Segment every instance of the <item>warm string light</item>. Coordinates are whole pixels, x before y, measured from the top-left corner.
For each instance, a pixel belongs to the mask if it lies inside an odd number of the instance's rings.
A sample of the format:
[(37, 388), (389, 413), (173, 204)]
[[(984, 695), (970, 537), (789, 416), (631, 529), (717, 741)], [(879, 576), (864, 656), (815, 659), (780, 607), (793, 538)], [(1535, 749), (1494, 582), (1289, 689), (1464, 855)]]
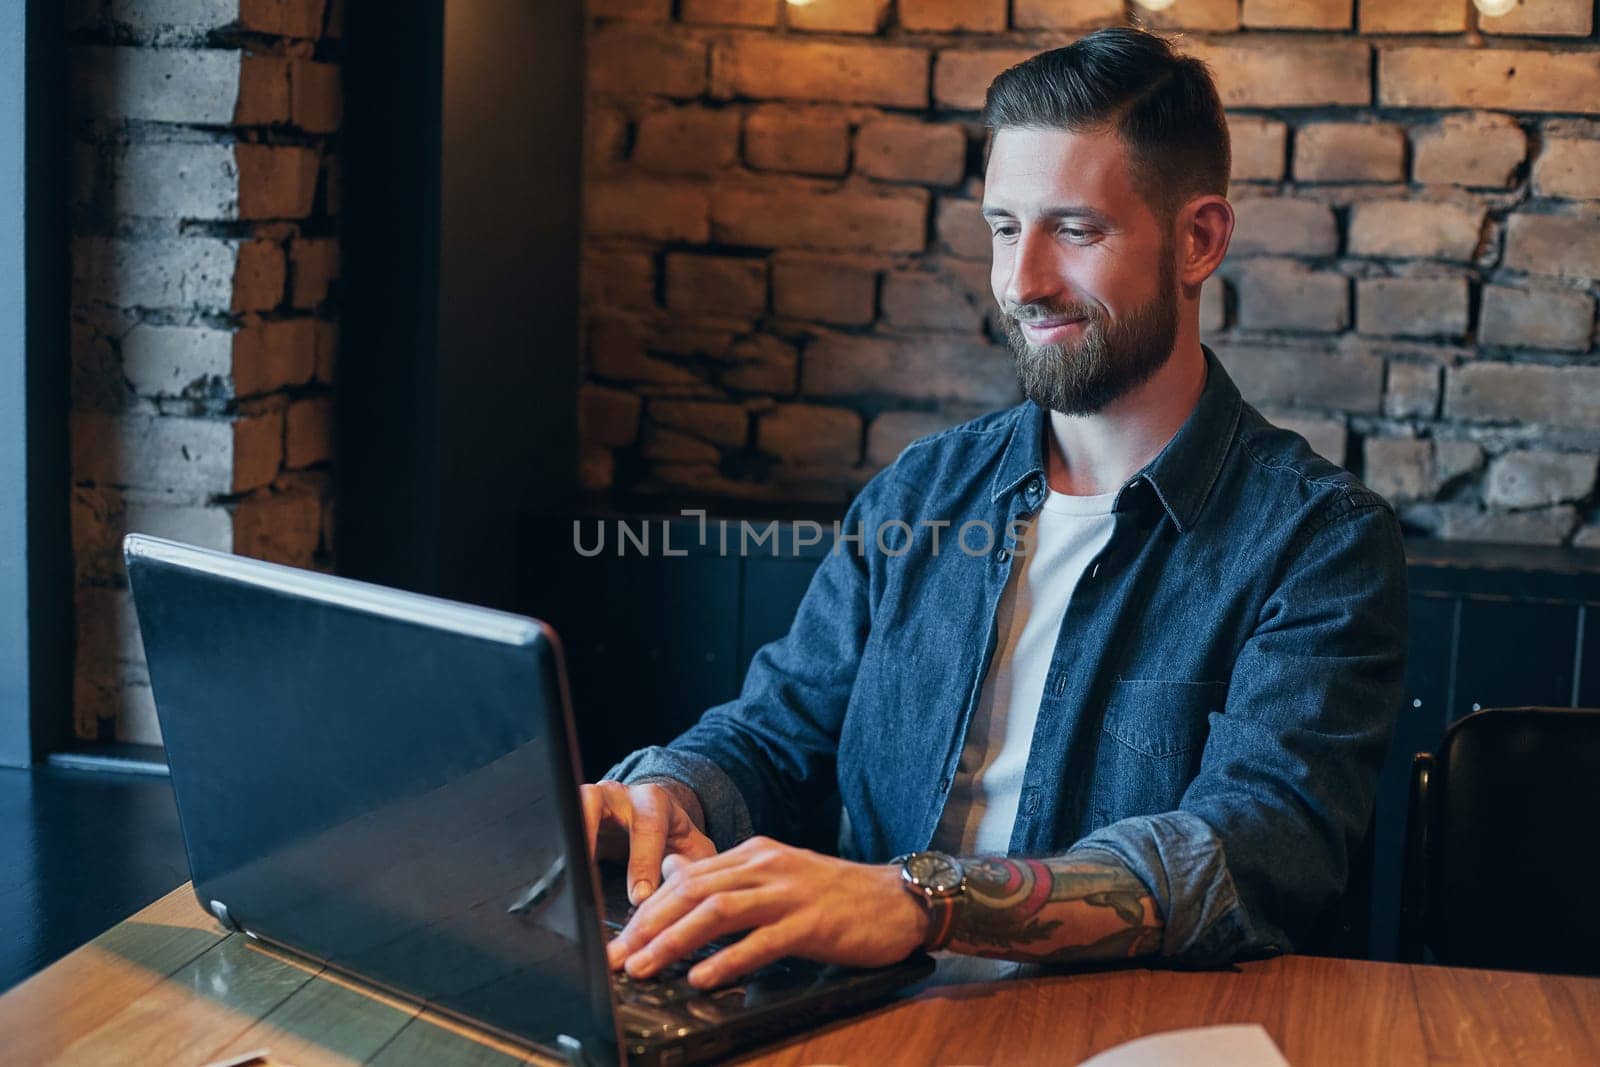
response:
[(1520, 0), (1474, 0), (1475, 5), (1484, 16), (1491, 17), (1498, 17), (1506, 15), (1519, 5)]
[(1150, 11), (1157, 12), (1170, 8), (1175, 2), (1175, 0), (1135, 0), (1136, 3)]

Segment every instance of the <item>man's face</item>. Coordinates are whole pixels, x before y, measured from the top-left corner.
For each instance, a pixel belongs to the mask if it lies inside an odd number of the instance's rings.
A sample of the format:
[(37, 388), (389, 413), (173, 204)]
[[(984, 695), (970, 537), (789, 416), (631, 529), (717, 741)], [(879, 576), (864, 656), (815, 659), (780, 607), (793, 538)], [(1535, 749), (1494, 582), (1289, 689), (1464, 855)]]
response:
[(986, 177), (984, 212), (993, 233), (992, 285), (1017, 362), (1024, 394), (1044, 407), (1071, 415), (1094, 414), (1150, 378), (1171, 356), (1179, 319), (1173, 240), (1169, 228), (1135, 190), (1124, 145), (1117, 133), (1004, 128), (994, 136)]

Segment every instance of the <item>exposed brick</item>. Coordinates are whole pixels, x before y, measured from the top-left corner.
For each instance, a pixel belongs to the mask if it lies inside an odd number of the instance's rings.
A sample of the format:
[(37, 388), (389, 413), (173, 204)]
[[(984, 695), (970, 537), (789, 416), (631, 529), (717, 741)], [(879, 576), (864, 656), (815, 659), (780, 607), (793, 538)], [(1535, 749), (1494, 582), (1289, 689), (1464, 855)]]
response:
[(578, 419), (580, 440), (585, 444), (620, 446), (630, 445), (637, 439), (642, 405), (641, 399), (632, 393), (594, 385), (584, 385), (579, 390)]
[(980, 330), (989, 300), (987, 294), (974, 293), (960, 278), (921, 271), (893, 271), (884, 276), (882, 300), (885, 323), (896, 329), (974, 332)]
[(716, 463), (721, 459), (722, 451), (719, 447), (685, 433), (651, 425), (644, 430), (639, 449), (640, 455), (649, 460)]
[(1220, 32), (1232, 32), (1240, 27), (1240, 0), (1184, 0), (1159, 11), (1140, 11), (1143, 25), (1153, 30), (1181, 29)]
[(1592, 0), (1519, 0), (1516, 6), (1504, 15), (1492, 16), (1479, 14), (1479, 28), (1483, 33), (1493, 35), (1560, 36), (1587, 37), (1592, 32), (1594, 7)]
[(1298, 263), (1275, 261), (1253, 264), (1235, 280), (1238, 297), (1238, 325), (1244, 329), (1328, 332), (1340, 332), (1349, 325), (1349, 279), (1335, 272), (1310, 271)]
[(1484, 500), (1489, 506), (1514, 509), (1540, 507), (1577, 500), (1587, 496), (1593, 490), (1600, 465), (1600, 456), (1586, 453), (1563, 453), (1536, 451), (1516, 451), (1497, 457), (1490, 462), (1484, 484)]
[(1534, 189), (1543, 196), (1583, 199), (1600, 199), (1600, 137), (1571, 137), (1556, 135), (1547, 129), (1545, 139), (1532, 171)]
[(591, 323), (589, 334), (590, 369), (599, 377), (622, 381), (690, 387), (701, 385), (701, 379), (688, 369), (670, 361), (653, 356), (648, 352), (644, 330), (637, 323), (606, 318)]
[(240, 97), (241, 53), (235, 50), (165, 49), (124, 47), (96, 47), (75, 49), (73, 83), (78, 99), (77, 108), (81, 114), (106, 118), (225, 126), (233, 121)]
[(1436, 532), (1441, 538), (1490, 542), (1547, 545), (1560, 545), (1578, 523), (1576, 513), (1571, 506), (1560, 506), (1542, 510), (1512, 513), (1480, 512), (1463, 506), (1442, 509), (1441, 522)]
[(302, 219), (312, 215), (319, 173), (320, 158), (317, 150), (299, 147), (240, 144), (233, 147), (237, 160), (238, 199), (237, 216), (247, 220), (282, 219)]
[(1343, 467), (1348, 447), (1349, 432), (1345, 422), (1339, 418), (1318, 417), (1284, 412), (1274, 412), (1268, 417), (1273, 424), (1301, 435), (1316, 453)]
[[(330, 386), (334, 384), (341, 338), (341, 331), (338, 323), (321, 320), (314, 320), (314, 380)], [(236, 354), (236, 382), (238, 363)]]
[(1007, 29), (1007, 0), (898, 0), (898, 16), (900, 24), (906, 30), (941, 32), (999, 32)]
[(326, 0), (238, 0), (239, 23), (243, 28), (261, 33), (302, 38), (315, 38), (321, 36)]
[(767, 269), (765, 261), (760, 259), (676, 253), (668, 255), (666, 262), (666, 305), (675, 312), (702, 312), (737, 318), (753, 318), (765, 313), (767, 292)]
[(591, 252), (583, 258), (582, 289), (584, 299), (592, 305), (602, 307), (648, 308), (655, 304), (655, 276), (653, 258), (647, 254), (630, 252)]
[(1600, 549), (1600, 524), (1585, 526), (1572, 535), (1571, 543), (1575, 548)]
[(1349, 227), (1349, 252), (1354, 256), (1428, 258), (1459, 262), (1471, 262), (1479, 245), (1485, 217), (1484, 209), (1437, 202), (1392, 200), (1364, 202), (1353, 206)]
[(1230, 41), (1217, 43), (1187, 42), (1183, 51), (1205, 61), (1213, 72), (1224, 107), (1286, 107), (1353, 105), (1364, 106), (1371, 103), (1371, 50), (1365, 42), (1336, 40), (1294, 43), (1273, 39), (1263, 44)]
[(289, 469), (300, 469), (328, 461), (332, 455), (333, 423), (333, 398), (327, 395), (297, 399), (290, 404), (285, 416), (284, 466)]
[(72, 467), (74, 479), (106, 486), (124, 486), (181, 492), (223, 494), (249, 490), (270, 481), (277, 474), (282, 450), (282, 414), (272, 414), (235, 420), (139, 415), (114, 416), (93, 412), (75, 412), (72, 417)]
[(1563, 53), (1505, 49), (1421, 47), (1381, 48), (1378, 79), (1380, 104), (1387, 107), (1414, 108), (1481, 108), (1512, 111), (1600, 113), (1600, 61), (1590, 52)]
[(746, 97), (758, 99), (865, 103), (914, 109), (927, 106), (929, 54), (926, 49), (891, 45), (819, 43), (756, 37), (742, 37), (717, 42), (712, 51), (712, 92), (719, 97)]
[(1413, 177), (1418, 182), (1428, 184), (1450, 184), (1469, 187), (1504, 188), (1511, 185), (1527, 154), (1527, 136), (1510, 116), (1492, 113), (1472, 113), (1446, 116), (1436, 124), (1417, 131), (1414, 137)]
[(748, 421), (745, 409), (741, 405), (703, 401), (668, 400), (654, 400), (648, 405), (647, 416), (652, 423), (680, 431), (710, 442), (728, 447), (737, 447), (745, 444), (748, 433)]
[(639, 120), (632, 160), (642, 169), (671, 174), (705, 174), (733, 165), (738, 159), (741, 115), (732, 109), (713, 110), (693, 107), (686, 107), (650, 113)]
[(1404, 179), (1405, 135), (1398, 126), (1385, 123), (1321, 122), (1302, 126), (1295, 135), (1294, 173), (1297, 180), (1309, 182), (1358, 182), (1363, 181), (1398, 182)]
[(1270, 346), (1233, 344), (1217, 347), (1217, 353), (1247, 399), (1252, 403), (1359, 412), (1377, 412), (1381, 403), (1384, 366), (1383, 359), (1361, 352), (1336, 353), (1321, 349), (1274, 344)]
[(1418, 500), (1431, 496), (1432, 470), (1432, 449), (1430, 441), (1411, 438), (1368, 438), (1364, 444), (1362, 481), (1370, 488), (1393, 503)]
[(1588, 279), (1600, 278), (1600, 218), (1589, 218), (1518, 213), (1509, 218), (1507, 224), (1505, 263), (1508, 267), (1537, 274)]
[(796, 391), (798, 372), (798, 353), (793, 346), (769, 335), (758, 334), (740, 340), (731, 346), (722, 362), (727, 366), (720, 372), (718, 380), (726, 388), (775, 396), (790, 395)]
[(945, 197), (938, 199), (936, 214), (936, 230), (939, 242), (944, 250), (958, 257), (988, 261), (992, 255), (992, 236), (988, 224), (982, 215), (982, 207), (979, 201)]
[(1035, 50), (1017, 49), (964, 49), (960, 50), (941, 50), (934, 61), (933, 96), (936, 104), (952, 109), (975, 111), (983, 108), (988, 87), (998, 74), (1036, 54)]
[(1227, 120), (1231, 144), (1231, 178), (1237, 181), (1279, 181), (1284, 177), (1287, 140), (1287, 124), (1281, 121), (1246, 115), (1229, 115)]
[(1349, 29), (1352, 24), (1352, 0), (1243, 0), (1241, 16), (1242, 25), (1252, 28), (1303, 29)]
[(1438, 409), (1440, 394), (1441, 370), (1438, 366), (1427, 364), (1391, 362), (1388, 368), (1387, 385), (1384, 396), (1383, 413), (1392, 418), (1435, 418)]
[(1305, 200), (1281, 197), (1242, 197), (1234, 202), (1236, 224), (1230, 247), (1230, 255), (1249, 255), (1261, 253), (1312, 256), (1331, 256), (1338, 250), (1338, 232), (1332, 210), (1325, 205)]
[(1481, 344), (1581, 352), (1589, 349), (1594, 330), (1596, 306), (1594, 298), (1585, 293), (1565, 289), (1527, 288), (1487, 285), (1484, 289), (1480, 313), (1479, 340)]
[(1123, 0), (1074, 0), (1064, 3), (1059, 0), (1013, 0), (1012, 22), (1018, 29), (1084, 29), (1098, 26), (1121, 24), (1125, 14)]
[(295, 308), (310, 309), (317, 307), (327, 300), (333, 283), (339, 276), (340, 270), (339, 242), (334, 238), (296, 238), (290, 245), (290, 260), (293, 270), (293, 283), (292, 302)]
[(239, 256), (238, 242), (196, 237), (137, 241), (97, 237), (79, 237), (74, 240), (72, 255), (74, 301), (92, 301), (119, 307), (230, 309), (233, 303), (234, 278)]
[(293, 124), (310, 133), (324, 134), (336, 132), (342, 124), (343, 102), (341, 72), (338, 64), (296, 58), (289, 63), (289, 85), (290, 89), (289, 118)]
[(783, 404), (760, 416), (757, 425), (757, 446), (761, 451), (774, 455), (787, 462), (853, 464), (859, 461), (861, 452), (862, 418), (854, 412), (840, 408), (806, 404)]
[(888, 395), (916, 399), (963, 402), (1000, 406), (1015, 403), (1021, 398), (1013, 359), (1005, 349), (981, 341), (935, 338), (906, 341), (828, 335), (816, 338), (804, 352), (801, 375), (801, 394), (812, 396)]
[[(235, 395), (242, 397), (257, 395), (308, 382), (317, 375), (320, 351), (326, 344), (318, 335), (324, 328), (336, 332), (336, 326), (309, 319), (297, 319), (264, 321), (257, 318), (233, 334), (231, 348), (231, 370)], [(324, 381), (332, 381), (330, 374)]]
[(808, 4), (786, 6), (787, 23), (791, 29), (825, 32), (871, 34), (877, 33), (885, 21), (889, 4), (888, 0), (813, 0)]
[(283, 56), (246, 54), (240, 59), (238, 99), (233, 118), (234, 125), (245, 126), (288, 123), (292, 111), (291, 60)]
[(233, 336), (230, 331), (193, 327), (163, 326), (141, 324), (133, 327), (121, 341), (122, 373), (137, 394), (143, 396), (175, 396), (187, 393), (206, 393), (216, 379), (226, 381), (233, 374)]
[(280, 490), (276, 487), (256, 493), (240, 502), (235, 512), (235, 553), (303, 568), (313, 566), (323, 529), (324, 494), (313, 486), (295, 485)]
[(1474, 442), (1466, 440), (1441, 440), (1435, 437), (1433, 452), (1433, 483), (1431, 492), (1437, 494), (1456, 480), (1474, 474), (1483, 466), (1484, 454), (1482, 447)]
[[(233, 289), (232, 311), (262, 311), (278, 307), (284, 299), (287, 277), (287, 258), (281, 245), (274, 241), (254, 240), (238, 244)], [(324, 244), (332, 246), (332, 255), (337, 256), (337, 241), (324, 238)]]
[(927, 194), (921, 189), (901, 189), (885, 195), (858, 189), (831, 190), (789, 180), (758, 186), (731, 185), (718, 190), (711, 200), (712, 234), (721, 242), (761, 247), (800, 248), (839, 251), (922, 252), (926, 242)]
[(131, 144), (119, 153), (113, 166), (109, 208), (115, 215), (211, 220), (223, 220), (239, 218), (241, 178), (232, 147), (222, 144)]
[(815, 258), (780, 257), (773, 264), (773, 291), (775, 312), (784, 317), (850, 326), (870, 326), (876, 315), (877, 276), (875, 271), (847, 263)]
[(585, 222), (591, 236), (635, 237), (658, 241), (705, 242), (709, 236), (709, 198), (707, 189), (700, 185), (632, 178), (591, 182), (586, 185)]
[(205, 504), (172, 492), (79, 487), (72, 489), (70, 520), (75, 572), (80, 581), (110, 582), (124, 580), (120, 540), (127, 532), (141, 532), (218, 551), (232, 551), (233, 529), (231, 514), (220, 506)]
[(1427, 337), (1435, 336), (1460, 337), (1467, 332), (1469, 309), (1469, 286), (1466, 278), (1399, 277), (1362, 279), (1357, 282), (1357, 305), (1356, 328), (1359, 333), (1381, 336)]
[(583, 133), (585, 166), (591, 177), (593, 172), (610, 169), (623, 158), (628, 138), (628, 120), (626, 115), (616, 108), (595, 105), (592, 101), (587, 110)]
[(1543, 425), (1600, 430), (1600, 367), (1559, 367), (1482, 362), (1469, 364), (1447, 370), (1445, 412), (1448, 418), (1476, 420), (1520, 420)]
[(786, 107), (769, 107), (752, 110), (745, 122), (745, 157), (749, 165), (757, 169), (828, 176), (844, 174), (849, 165), (850, 145), (849, 121), (843, 114), (823, 110)]
[(965, 132), (960, 126), (943, 124), (938, 125), (903, 119), (885, 119), (864, 124), (857, 135), (856, 150), (856, 170), (871, 177), (894, 181), (921, 182), (938, 185), (953, 185), (960, 182), (965, 172), (967, 141)]
[(963, 413), (950, 411), (930, 412), (891, 411), (878, 415), (868, 426), (866, 462), (878, 469), (894, 461), (905, 448), (917, 439), (936, 433), (964, 421)]
[(636, 25), (617, 23), (596, 28), (589, 35), (587, 74), (589, 91), (608, 95), (629, 96), (655, 95), (687, 98), (702, 95), (707, 84), (707, 48), (703, 41)]
[(672, 0), (586, 0), (586, 13), (591, 17), (609, 18), (649, 22), (666, 22), (672, 17)]
[(780, 0), (683, 0), (680, 18), (683, 22), (693, 24), (740, 25), (744, 26), (769, 27), (777, 25)]
[(615, 470), (615, 458), (611, 449), (597, 446), (580, 447), (578, 465), (578, 477), (581, 488), (590, 492), (604, 491), (613, 485)]
[(1464, 32), (1468, 27), (1467, 16), (1469, 0), (1359, 0), (1359, 30), (1366, 34), (1435, 33), (1442, 34)]

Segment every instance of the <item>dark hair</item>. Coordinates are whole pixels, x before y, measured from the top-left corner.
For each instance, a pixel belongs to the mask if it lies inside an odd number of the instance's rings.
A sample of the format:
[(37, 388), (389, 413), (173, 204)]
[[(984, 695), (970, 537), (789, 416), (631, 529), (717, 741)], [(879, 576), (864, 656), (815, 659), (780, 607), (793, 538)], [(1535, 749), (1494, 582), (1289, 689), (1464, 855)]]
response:
[(1227, 193), (1230, 165), (1229, 137), (1223, 108), (1208, 68), (1201, 60), (1177, 53), (1165, 38), (1139, 29), (1120, 27), (1097, 30), (1072, 44), (1036, 55), (998, 75), (988, 89), (983, 118), (992, 131), (1009, 128), (1062, 129), (1078, 132), (1114, 129), (1127, 147), (1135, 187), (1160, 218), (1168, 218), (1194, 195)]

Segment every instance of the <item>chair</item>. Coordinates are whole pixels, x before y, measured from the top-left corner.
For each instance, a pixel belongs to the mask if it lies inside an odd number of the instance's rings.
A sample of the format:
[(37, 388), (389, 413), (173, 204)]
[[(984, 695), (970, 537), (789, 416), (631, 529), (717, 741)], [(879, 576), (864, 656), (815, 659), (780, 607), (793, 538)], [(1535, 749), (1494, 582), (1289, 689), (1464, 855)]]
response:
[(1422, 963), (1426, 948), (1440, 964), (1600, 975), (1600, 780), (1600, 709), (1522, 707), (1482, 710), (1449, 725), (1435, 754), (1419, 753), (1413, 761), (1401, 906), (1399, 958)]

